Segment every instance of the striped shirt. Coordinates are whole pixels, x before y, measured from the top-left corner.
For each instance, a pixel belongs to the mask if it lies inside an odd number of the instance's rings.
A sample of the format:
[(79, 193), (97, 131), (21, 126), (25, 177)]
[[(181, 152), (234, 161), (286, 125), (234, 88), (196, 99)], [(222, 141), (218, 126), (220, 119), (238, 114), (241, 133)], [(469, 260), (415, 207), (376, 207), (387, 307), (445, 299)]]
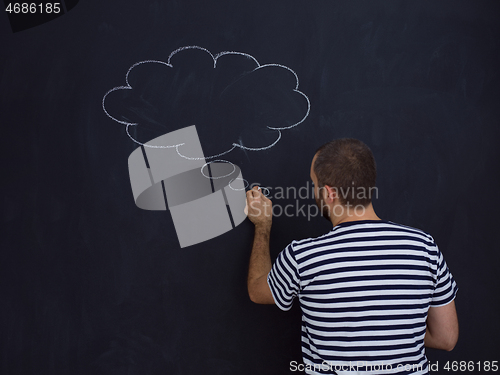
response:
[(279, 254), (267, 278), (274, 300), (280, 309), (288, 311), (297, 295), (302, 312), (302, 350), (305, 369), (308, 374), (356, 374), (355, 370), (363, 374), (428, 374), (428, 363), (425, 354), (424, 341), (427, 313), (430, 306), (436, 307), (448, 304), (454, 299), (458, 288), (434, 239), (428, 234), (420, 230), (386, 221), (366, 220), (342, 223), (321, 237), (294, 241)]

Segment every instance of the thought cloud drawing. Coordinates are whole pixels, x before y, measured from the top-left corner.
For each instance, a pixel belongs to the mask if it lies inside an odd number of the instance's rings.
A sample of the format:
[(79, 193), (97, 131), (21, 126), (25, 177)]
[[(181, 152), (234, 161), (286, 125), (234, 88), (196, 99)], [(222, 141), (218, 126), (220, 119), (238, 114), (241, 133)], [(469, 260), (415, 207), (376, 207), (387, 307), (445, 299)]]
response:
[[(148, 147), (145, 142), (164, 133), (195, 124), (208, 160), (224, 155), (237, 148), (250, 151), (265, 150), (275, 145), (282, 138), (282, 131), (293, 128), (304, 122), (310, 111), (309, 98), (299, 90), (299, 78), (292, 69), (280, 64), (261, 64), (252, 56), (246, 53), (227, 51), (214, 55), (206, 49), (196, 46), (186, 46), (173, 51), (166, 61), (148, 60), (132, 64), (125, 76), (125, 85), (112, 88), (103, 96), (102, 107), (108, 117), (125, 126), (127, 134), (135, 143)], [(181, 156), (193, 157), (182, 152), (182, 145), (167, 144), (156, 147), (177, 148)]]
[(271, 148), (281, 140), (283, 131), (294, 128), (305, 121), (310, 111), (310, 100), (299, 89), (298, 75), (291, 69), (281, 64), (261, 64), (251, 55), (239, 52), (227, 51), (214, 55), (206, 49), (196, 46), (186, 46), (173, 51), (166, 61), (148, 60), (132, 64), (125, 76), (125, 85), (112, 88), (102, 98), (102, 108), (107, 116), (125, 127), (126, 135), (139, 146), (129, 157), (129, 172), (135, 203), (140, 208), (150, 210), (170, 210), (181, 248), (205, 241), (233, 229), (247, 217), (244, 211), (248, 183), (237, 166), (221, 157), (236, 149), (247, 151), (262, 151)]

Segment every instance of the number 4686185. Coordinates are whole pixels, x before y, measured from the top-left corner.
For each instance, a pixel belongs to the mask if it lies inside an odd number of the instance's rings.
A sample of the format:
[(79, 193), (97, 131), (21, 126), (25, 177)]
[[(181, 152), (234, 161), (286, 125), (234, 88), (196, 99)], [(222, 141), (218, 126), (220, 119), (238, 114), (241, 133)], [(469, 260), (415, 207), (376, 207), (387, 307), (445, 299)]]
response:
[(443, 370), (456, 372), (457, 371), (461, 372), (468, 371), (479, 371), (488, 372), (490, 371), (495, 372), (499, 369), (498, 365), (498, 361), (478, 361), (476, 362), (472, 361), (447, 361)]
[(9, 13), (22, 14), (60, 13), (61, 11), (60, 3), (8, 3), (5, 11)]

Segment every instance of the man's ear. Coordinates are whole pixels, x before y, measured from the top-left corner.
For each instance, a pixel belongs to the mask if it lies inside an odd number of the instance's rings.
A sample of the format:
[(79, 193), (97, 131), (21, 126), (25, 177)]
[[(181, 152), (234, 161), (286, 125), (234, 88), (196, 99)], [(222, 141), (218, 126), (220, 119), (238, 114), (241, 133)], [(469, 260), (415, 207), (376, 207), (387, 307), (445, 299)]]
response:
[(324, 185), (324, 197), (323, 197), (328, 203), (332, 203), (333, 202), (340, 197), (338, 197), (338, 192), (336, 188), (328, 186), (329, 185)]

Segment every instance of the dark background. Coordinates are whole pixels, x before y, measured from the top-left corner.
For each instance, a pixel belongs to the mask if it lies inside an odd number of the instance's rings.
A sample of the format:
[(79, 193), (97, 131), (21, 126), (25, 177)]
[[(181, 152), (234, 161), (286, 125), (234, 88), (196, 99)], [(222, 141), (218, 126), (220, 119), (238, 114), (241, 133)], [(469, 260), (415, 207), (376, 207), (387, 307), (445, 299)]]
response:
[[(428, 358), (442, 369), (447, 361), (500, 361), (498, 198), (500, 141), (499, 53), (500, 9), (498, 1), (222, 1), (82, 0), (71, 11), (45, 24), (13, 33), (6, 14), (0, 15), (1, 215), (0, 254), (0, 373), (5, 374), (288, 374), (291, 361), (301, 362), (299, 306), (286, 313), (273, 306), (254, 305), (247, 298), (245, 280), (254, 227), (248, 220), (226, 235), (180, 250), (169, 212), (144, 211), (134, 206), (126, 159), (137, 146), (127, 137), (123, 126), (107, 118), (100, 105), (105, 92), (124, 83), (125, 73), (133, 63), (148, 59), (165, 60), (178, 46), (197, 45), (216, 53), (230, 50), (249, 53), (262, 63), (278, 63), (292, 68), (300, 78), (300, 88), (311, 100), (311, 113), (303, 124), (285, 132), (277, 146), (260, 153), (234, 152), (234, 159), (249, 182), (258, 182), (266, 186), (301, 187), (308, 181), (310, 162), (316, 148), (330, 139), (347, 136), (361, 139), (373, 149), (378, 165), (378, 196), (373, 205), (381, 218), (424, 229), (435, 237), (460, 288), (456, 302), (461, 328), (459, 343), (451, 353), (428, 350)], [(282, 216), (273, 220), (272, 257), (292, 240), (319, 235), (331, 228), (324, 219)], [(282, 205), (296, 202), (291, 199), (278, 202)]]

